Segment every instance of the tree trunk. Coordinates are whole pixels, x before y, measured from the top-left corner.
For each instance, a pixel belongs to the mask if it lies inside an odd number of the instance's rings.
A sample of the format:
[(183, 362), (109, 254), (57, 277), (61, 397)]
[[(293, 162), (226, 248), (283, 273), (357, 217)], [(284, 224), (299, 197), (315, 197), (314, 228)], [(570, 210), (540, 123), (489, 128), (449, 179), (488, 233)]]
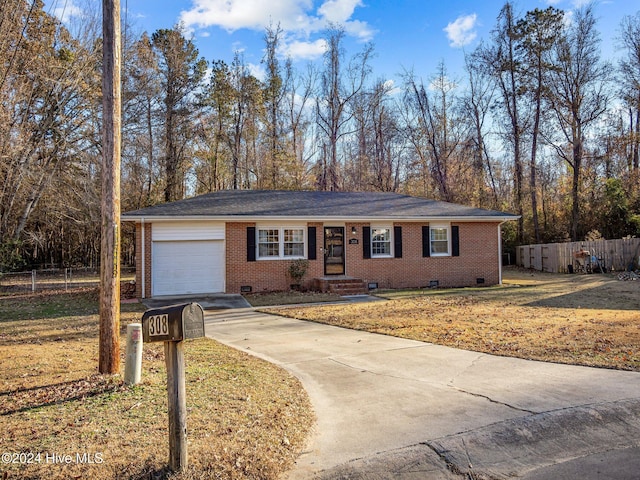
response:
[(13, 235), (14, 241), (18, 241), (27, 223), (29, 217), (35, 208), (45, 189), (48, 182), (47, 177), (51, 178), (51, 177), (55, 172), (55, 166), (50, 174), (45, 167), (41, 173), (37, 185), (32, 190), (26, 204), (23, 209), (23, 212), (19, 220)]
[[(635, 129), (635, 133), (632, 137), (633, 139), (633, 170), (637, 172), (640, 167), (640, 107), (636, 110)], [(638, 102), (640, 106), (640, 98)]]
[(151, 203), (151, 195), (153, 184), (153, 174), (154, 154), (153, 145), (154, 137), (152, 117), (152, 107), (151, 102), (152, 101), (148, 100), (147, 105), (147, 119), (146, 117), (147, 125), (147, 129), (149, 145), (148, 152), (147, 151), (148, 159), (148, 165), (149, 169), (146, 197), (146, 206)]
[(573, 163), (572, 198), (571, 230), (572, 241), (579, 241), (579, 231), (580, 209), (579, 197), (582, 156), (582, 143), (581, 138), (575, 141), (573, 148)]
[(532, 140), (530, 166), (530, 188), (531, 202), (532, 218), (533, 222), (535, 243), (540, 243), (541, 241), (538, 212), (537, 197), (537, 187), (536, 183), (537, 171), (537, 148), (541, 111), (541, 107), (540, 88), (536, 94), (536, 107)]
[(173, 102), (169, 101), (167, 105), (166, 125), (165, 170), (166, 177), (165, 194), (165, 201), (168, 202), (174, 201), (179, 199), (178, 190), (178, 158), (174, 135), (174, 115), (173, 111), (174, 107)]

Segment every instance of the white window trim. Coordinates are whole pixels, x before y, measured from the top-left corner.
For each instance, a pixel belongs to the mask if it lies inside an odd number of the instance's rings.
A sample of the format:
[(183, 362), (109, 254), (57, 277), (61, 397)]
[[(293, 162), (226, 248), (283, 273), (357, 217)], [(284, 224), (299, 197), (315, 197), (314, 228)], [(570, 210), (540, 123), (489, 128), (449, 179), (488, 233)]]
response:
[[(429, 242), (430, 256), (435, 257), (444, 257), (451, 256), (452, 243), (451, 232), (451, 223), (439, 223), (437, 224), (430, 224)], [(432, 247), (432, 229), (446, 229), (447, 233), (447, 253), (441, 253), (433, 252)]]
[[(307, 258), (308, 243), (307, 240), (307, 225), (256, 225), (256, 260), (290, 260), (303, 259)], [(278, 241), (279, 245), (278, 249), (279, 253), (278, 256), (260, 256), (260, 244), (259, 240), (260, 236), (260, 230), (278, 230)], [(303, 255), (299, 256), (284, 256), (284, 250), (285, 238), (284, 231), (289, 229), (294, 230), (302, 230)]]
[[(264, 226), (256, 229), (256, 258), (264, 260), (269, 259), (278, 259), (282, 257), (282, 229), (278, 227), (274, 227)], [(260, 241), (260, 231), (264, 230), (274, 230), (278, 232), (278, 255), (260, 256), (260, 246), (263, 245)]]
[[(371, 233), (370, 236), (370, 244), (371, 258), (394, 258), (394, 230), (393, 226), (385, 225), (371, 225), (370, 228)], [(377, 229), (387, 229), (389, 232), (389, 244), (390, 242), (389, 254), (374, 254), (374, 246), (373, 248), (374, 240), (374, 231)]]

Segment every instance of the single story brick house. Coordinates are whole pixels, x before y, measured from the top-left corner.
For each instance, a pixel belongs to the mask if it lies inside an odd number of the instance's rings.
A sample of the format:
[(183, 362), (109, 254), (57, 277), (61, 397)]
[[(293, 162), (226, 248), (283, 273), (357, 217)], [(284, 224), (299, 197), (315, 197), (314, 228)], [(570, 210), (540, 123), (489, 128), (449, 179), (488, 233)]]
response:
[(308, 259), (308, 269), (302, 281), (305, 287), (348, 293), (364, 292), (370, 289), (440, 286), (454, 287), (501, 284), (501, 223), (519, 218), (511, 214), (393, 193), (235, 190), (216, 192), (125, 213), (121, 220), (136, 223), (136, 288), (138, 298), (187, 294), (259, 292), (288, 290), (293, 282), (288, 268), (295, 259)]

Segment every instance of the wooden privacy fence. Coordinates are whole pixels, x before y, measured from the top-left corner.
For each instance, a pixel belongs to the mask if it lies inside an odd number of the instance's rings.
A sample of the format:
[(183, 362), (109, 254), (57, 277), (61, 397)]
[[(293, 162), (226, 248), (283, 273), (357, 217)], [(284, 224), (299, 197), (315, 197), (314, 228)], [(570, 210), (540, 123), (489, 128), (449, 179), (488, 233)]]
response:
[(519, 246), (516, 250), (516, 261), (518, 266), (546, 272), (560, 273), (579, 272), (585, 261), (591, 264), (593, 258), (593, 265), (601, 265), (608, 271), (622, 271), (640, 268), (640, 238), (631, 238), (629, 239), (587, 241), (563, 243), (543, 244)]

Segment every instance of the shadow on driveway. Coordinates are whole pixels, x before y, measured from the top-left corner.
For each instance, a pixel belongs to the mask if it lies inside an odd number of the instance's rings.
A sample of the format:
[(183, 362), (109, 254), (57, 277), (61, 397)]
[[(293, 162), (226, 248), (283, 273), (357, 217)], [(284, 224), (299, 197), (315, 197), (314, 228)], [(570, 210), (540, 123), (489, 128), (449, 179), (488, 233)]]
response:
[(158, 308), (177, 304), (190, 303), (194, 302), (200, 304), (204, 310), (219, 310), (243, 308), (250, 308), (251, 306), (241, 294), (205, 294), (203, 295), (190, 295), (168, 296), (160, 296), (141, 300), (147, 308)]

